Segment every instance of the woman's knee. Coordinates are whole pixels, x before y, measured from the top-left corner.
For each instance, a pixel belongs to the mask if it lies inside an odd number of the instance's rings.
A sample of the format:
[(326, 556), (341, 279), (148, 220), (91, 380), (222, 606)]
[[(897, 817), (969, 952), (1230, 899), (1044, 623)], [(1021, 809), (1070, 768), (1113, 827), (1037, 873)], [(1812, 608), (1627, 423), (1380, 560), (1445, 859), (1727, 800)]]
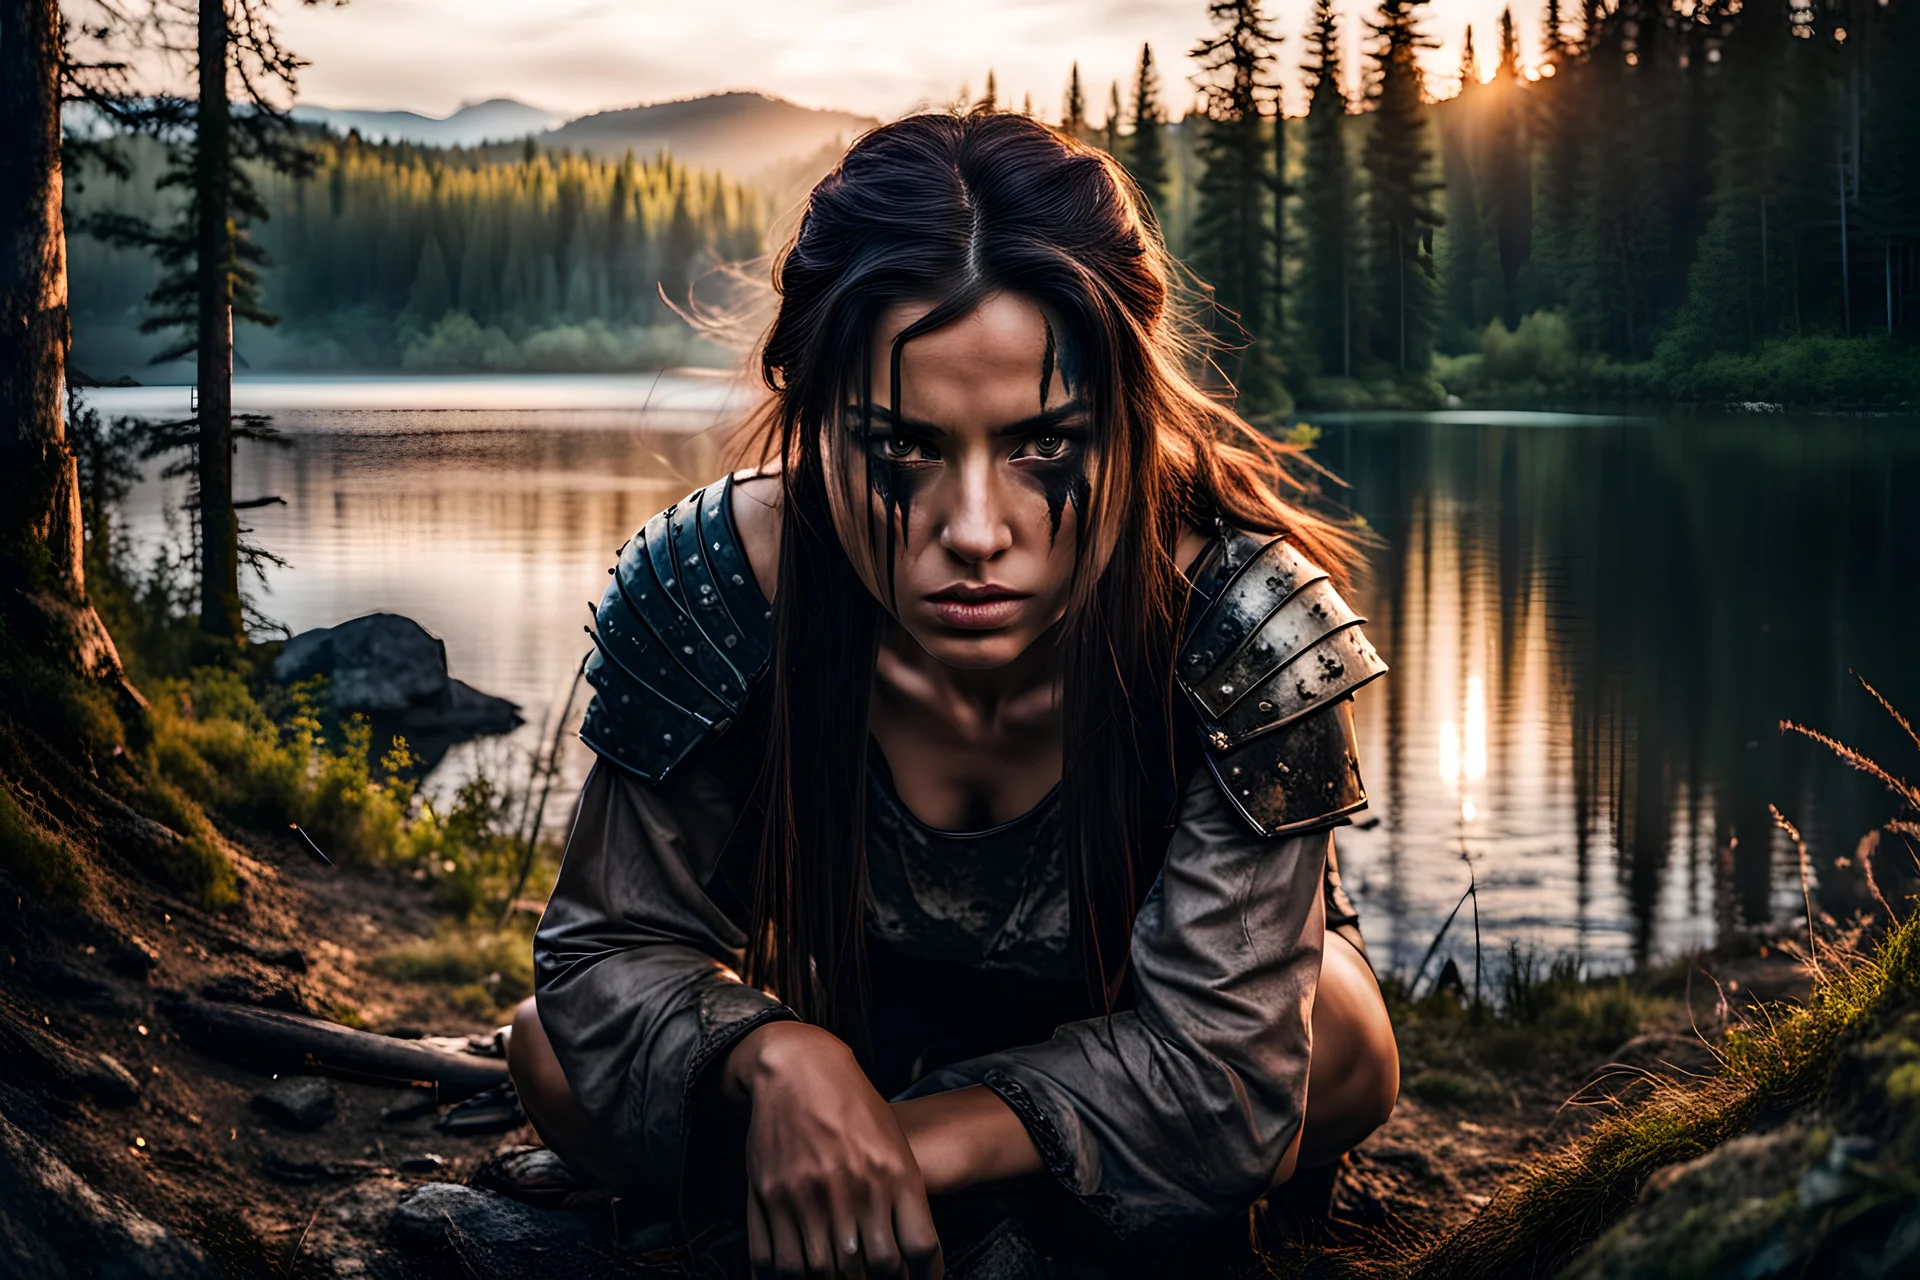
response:
[(1341, 1149), (1354, 1145), (1387, 1121), (1398, 1099), (1399, 1075), (1397, 1046), (1383, 998), (1366, 960), (1342, 938), (1329, 933), (1314, 1016), (1315, 1055), (1308, 1096), (1309, 1141), (1315, 1143), (1314, 1121), (1318, 1120), (1323, 1136)]
[(516, 1007), (507, 1048), (507, 1061), (510, 1077), (529, 1112), (539, 1112), (542, 1101), (550, 1101), (555, 1089), (566, 1090), (566, 1081), (540, 1020), (535, 999), (529, 996)]

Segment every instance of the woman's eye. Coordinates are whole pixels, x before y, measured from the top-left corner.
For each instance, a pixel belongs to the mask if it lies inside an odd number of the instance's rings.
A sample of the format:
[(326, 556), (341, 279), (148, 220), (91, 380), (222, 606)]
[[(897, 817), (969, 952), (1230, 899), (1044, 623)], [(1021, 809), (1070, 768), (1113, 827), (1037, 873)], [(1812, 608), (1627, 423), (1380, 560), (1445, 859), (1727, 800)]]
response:
[(914, 461), (918, 455), (921, 460), (930, 460), (938, 456), (931, 448), (922, 442), (911, 438), (898, 436), (888, 436), (881, 444), (881, 450), (886, 458), (893, 461)]
[(1067, 444), (1065, 437), (1058, 435), (1042, 435), (1033, 441), (1035, 453), (1044, 458), (1056, 458), (1065, 452)]

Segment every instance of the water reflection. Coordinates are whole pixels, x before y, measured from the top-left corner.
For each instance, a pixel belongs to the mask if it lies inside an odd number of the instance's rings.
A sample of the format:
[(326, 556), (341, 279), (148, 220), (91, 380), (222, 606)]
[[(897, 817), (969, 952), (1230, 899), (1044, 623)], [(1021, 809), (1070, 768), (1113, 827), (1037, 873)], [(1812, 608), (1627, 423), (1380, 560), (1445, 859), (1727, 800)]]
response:
[[(1807, 743), (1778, 734), (1782, 717), (1817, 724), (1891, 761), (1912, 749), (1848, 674), (1858, 670), (1899, 705), (1920, 706), (1912, 636), (1920, 616), (1920, 526), (1899, 497), (1920, 481), (1920, 429), (1910, 422), (1748, 420), (1616, 423), (1570, 431), (1444, 421), (1330, 423), (1322, 454), (1352, 481), (1351, 502), (1384, 540), (1360, 593), (1374, 639), (1395, 669), (1358, 715), (1379, 823), (1343, 835), (1343, 856), (1390, 964), (1411, 968), (1475, 871), (1482, 934), (1493, 944), (1516, 937), (1611, 968), (1709, 943), (1734, 920), (1792, 919), (1802, 911), (1797, 855), (1772, 826), (1766, 805), (1776, 803), (1808, 833), (1819, 907), (1839, 915), (1866, 901), (1858, 866), (1835, 867), (1890, 811), (1886, 794)], [(1472, 933), (1461, 929), (1448, 946), (1470, 964)]]
[[(1394, 673), (1359, 698), (1359, 726), (1374, 808), (1340, 843), (1377, 958), (1410, 970), (1474, 873), (1488, 961), (1510, 937), (1614, 967), (1708, 943), (1734, 920), (1790, 919), (1801, 909), (1797, 858), (1768, 821), (1773, 801), (1809, 835), (1819, 905), (1837, 915), (1866, 901), (1858, 868), (1833, 865), (1890, 812), (1886, 795), (1806, 742), (1781, 740), (1779, 718), (1815, 723), (1913, 773), (1920, 762), (1848, 673), (1869, 677), (1897, 704), (1919, 711), (1920, 530), (1905, 496), (1920, 482), (1920, 423), (1826, 420), (1535, 422), (1458, 416), (1329, 422), (1319, 456), (1353, 483), (1347, 498), (1381, 539), (1356, 594)], [(501, 769), (536, 741), (586, 643), (581, 630), (619, 544), (652, 513), (719, 471), (724, 398), (663, 403), (635, 380), (569, 406), (562, 379), (507, 398), (544, 407), (450, 411), (369, 408), (381, 395), (352, 385), (277, 414), (295, 449), (242, 448), (236, 463), (240, 496), (281, 493), (289, 505), (248, 512), (260, 541), (292, 563), (272, 578), (261, 605), (297, 631), (380, 609), (411, 615), (444, 639), (454, 675), (522, 704), (528, 724), (510, 739), (458, 748), (433, 781), (447, 787), (481, 763)], [(132, 532), (150, 542), (164, 536), (179, 488), (150, 482), (135, 495)], [(497, 403), (503, 382), (444, 388), (451, 403)], [(1447, 945), (1471, 965), (1471, 920), (1464, 911)], [(1905, 849), (1883, 846), (1882, 885), (1906, 866)], [(574, 781), (589, 757), (577, 743), (567, 760)]]

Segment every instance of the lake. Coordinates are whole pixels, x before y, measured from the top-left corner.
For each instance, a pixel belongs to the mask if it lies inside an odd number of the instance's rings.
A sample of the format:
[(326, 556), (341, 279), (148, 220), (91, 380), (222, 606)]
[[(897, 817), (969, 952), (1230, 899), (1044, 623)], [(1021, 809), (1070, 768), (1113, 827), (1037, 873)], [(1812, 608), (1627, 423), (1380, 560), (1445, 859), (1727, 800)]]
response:
[[(1811, 743), (1780, 733), (1782, 718), (1828, 730), (1910, 777), (1920, 766), (1914, 747), (1855, 681), (1856, 671), (1909, 713), (1920, 714), (1920, 421), (1775, 415), (1647, 418), (1456, 412), (1323, 417), (1315, 458), (1348, 483), (1331, 500), (1363, 518), (1377, 541), (1355, 598), (1393, 672), (1357, 699), (1371, 810), (1338, 842), (1377, 962), (1410, 973), (1470, 882), (1479, 888), (1440, 948), (1473, 974), (1475, 906), (1490, 979), (1509, 939), (1607, 971), (1685, 953), (1739, 923), (1804, 919), (1800, 856), (1768, 812), (1773, 804), (1805, 834), (1813, 909), (1841, 917), (1868, 904), (1859, 847), (1893, 812), (1888, 794)], [(457, 747), (429, 784), (445, 788), (477, 768), (516, 769), (563, 697), (616, 548), (654, 512), (722, 470), (723, 433), (744, 401), (724, 379), (672, 376), (243, 380), (237, 406), (271, 413), (293, 448), (241, 447), (235, 496), (287, 499), (244, 514), (258, 542), (290, 561), (257, 592), (259, 607), (297, 632), (380, 609), (409, 615), (443, 638), (454, 675), (522, 704), (528, 724), (514, 736)], [(179, 482), (147, 481), (133, 495), (128, 527), (146, 545), (184, 535)], [(104, 413), (184, 413), (185, 388), (137, 388), (89, 392)], [(1874, 865), (1890, 895), (1915, 865), (1899, 839), (1882, 839)], [(577, 781), (590, 755), (574, 742), (567, 767)]]

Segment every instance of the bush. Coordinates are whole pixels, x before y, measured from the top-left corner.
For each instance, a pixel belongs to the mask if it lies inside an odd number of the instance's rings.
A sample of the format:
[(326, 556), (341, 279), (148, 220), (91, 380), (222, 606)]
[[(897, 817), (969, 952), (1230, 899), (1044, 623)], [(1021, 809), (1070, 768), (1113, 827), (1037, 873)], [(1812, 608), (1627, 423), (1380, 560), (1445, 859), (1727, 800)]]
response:
[(1785, 406), (1895, 408), (1920, 404), (1920, 350), (1882, 334), (1869, 337), (1816, 336), (1768, 341), (1749, 353), (1712, 355), (1693, 363), (1683, 359), (1676, 349), (1662, 347), (1655, 359), (1659, 390), (1677, 400), (1718, 404), (1766, 403)]

